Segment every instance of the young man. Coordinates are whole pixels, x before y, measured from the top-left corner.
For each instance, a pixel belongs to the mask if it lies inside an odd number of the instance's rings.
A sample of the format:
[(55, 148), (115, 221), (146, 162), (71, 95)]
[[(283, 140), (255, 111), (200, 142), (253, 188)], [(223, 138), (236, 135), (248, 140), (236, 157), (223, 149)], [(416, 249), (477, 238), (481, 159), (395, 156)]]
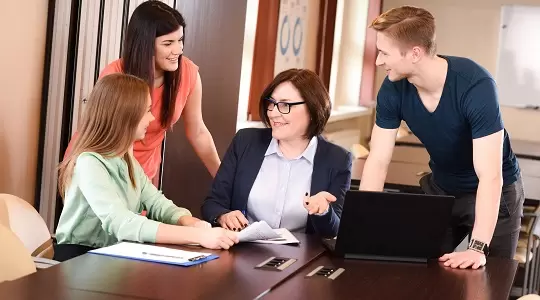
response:
[[(402, 119), (429, 151), (431, 173), (420, 180), (420, 184), (425, 193), (454, 195), (456, 199), (452, 214), (452, 224), (445, 242), (445, 250), (450, 252), (439, 259), (452, 268), (478, 268), (486, 263), (486, 255), (513, 258), (517, 246), (524, 196), (519, 167), (501, 118), (495, 81), (486, 70), (468, 58), (436, 55), (434, 16), (425, 9), (404, 6), (387, 11), (374, 20), (371, 27), (377, 31), (377, 47), (379, 51), (376, 64), (386, 70), (387, 75), (378, 93), (375, 124), (372, 134), (370, 154), (364, 168), (360, 190), (382, 191), (395, 143), (398, 128)], [(471, 233), (471, 241), (467, 250), (462, 252), (452, 252), (464, 236)]]

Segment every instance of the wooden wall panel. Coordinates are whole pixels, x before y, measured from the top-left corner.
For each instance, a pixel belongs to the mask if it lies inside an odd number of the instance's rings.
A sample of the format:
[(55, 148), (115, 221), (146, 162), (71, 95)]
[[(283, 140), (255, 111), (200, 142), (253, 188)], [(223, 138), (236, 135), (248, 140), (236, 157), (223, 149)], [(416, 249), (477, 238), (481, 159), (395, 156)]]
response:
[(317, 55), (316, 72), (322, 80), (326, 88), (329, 89), (332, 59), (333, 54), (334, 36), (337, 7), (337, 0), (320, 0), (319, 20), (320, 24), (319, 26), (317, 40)]
[[(183, 53), (198, 65), (202, 80), (203, 92), (203, 117), (208, 128), (212, 134), (221, 158), (236, 132), (237, 108), (239, 93), (240, 79), (247, 0), (183, 0), (177, 2), (177, 9), (182, 13), (186, 20), (186, 41)], [(186, 137), (183, 125), (179, 122), (172, 132), (168, 132), (165, 145), (162, 180), (162, 187), (165, 194), (178, 205), (188, 208), (195, 216), (200, 216), (200, 207), (210, 188), (212, 179), (206, 169), (193, 150)]]
[(258, 13), (253, 59), (252, 74), (248, 109), (249, 119), (256, 121), (261, 121), (258, 110), (259, 98), (265, 88), (274, 78), (274, 70), (276, 51), (276, 42), (278, 34), (278, 28), (280, 0), (266, 0), (259, 2)]
[(377, 54), (376, 43), (376, 32), (372, 29), (368, 27), (374, 19), (381, 13), (381, 0), (369, 0), (367, 22), (366, 35), (363, 62), (362, 78), (361, 83), (359, 104), (365, 106), (373, 106), (375, 103), (375, 87), (376, 67), (375, 63)]

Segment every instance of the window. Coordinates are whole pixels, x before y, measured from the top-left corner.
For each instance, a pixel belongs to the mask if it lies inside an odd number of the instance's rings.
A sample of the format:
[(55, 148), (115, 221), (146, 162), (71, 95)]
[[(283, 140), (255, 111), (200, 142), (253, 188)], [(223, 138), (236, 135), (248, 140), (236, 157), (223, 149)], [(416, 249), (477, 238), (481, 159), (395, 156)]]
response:
[[(361, 1), (343, 0), (317, 0), (307, 2), (306, 22), (310, 30), (305, 33), (306, 42), (305, 67), (317, 72), (329, 90), (334, 109), (332, 115), (343, 119), (347, 115), (356, 116), (369, 110), (360, 106), (372, 106), (374, 102), (375, 62), (376, 57), (375, 32), (366, 27), (380, 12), (380, 0)], [(276, 52), (280, 18), (280, 4), (291, 3), (290, 1), (268, 0), (270, 1), (249, 0), (246, 22), (246, 28), (242, 69), (241, 89), (239, 100), (237, 129), (245, 127), (261, 126), (258, 111), (259, 96), (275, 74)], [(297, 4), (303, 1), (292, 1)]]

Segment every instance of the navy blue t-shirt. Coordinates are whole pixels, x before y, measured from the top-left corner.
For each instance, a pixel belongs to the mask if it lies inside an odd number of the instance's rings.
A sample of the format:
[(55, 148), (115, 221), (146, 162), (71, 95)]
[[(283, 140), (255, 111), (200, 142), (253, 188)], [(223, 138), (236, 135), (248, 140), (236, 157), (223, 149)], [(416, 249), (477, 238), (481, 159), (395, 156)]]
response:
[[(489, 73), (482, 67), (470, 59), (460, 57), (442, 56), (448, 63), (448, 69), (445, 83), (440, 101), (435, 111), (429, 112), (422, 103), (415, 86), (404, 79), (395, 82), (385, 79), (377, 96), (376, 123), (380, 128), (393, 129), (400, 127), (401, 120), (405, 121), (410, 129), (419, 139), (423, 143), (430, 155), (430, 165), (435, 183), (449, 194), (457, 194), (473, 192), (478, 188), (478, 178), (473, 167), (473, 140), (489, 135), (504, 129), (499, 107), (496, 83)], [(504, 130), (503, 163), (503, 172), (504, 186), (516, 181), (520, 173), (517, 160), (511, 148), (508, 133)]]

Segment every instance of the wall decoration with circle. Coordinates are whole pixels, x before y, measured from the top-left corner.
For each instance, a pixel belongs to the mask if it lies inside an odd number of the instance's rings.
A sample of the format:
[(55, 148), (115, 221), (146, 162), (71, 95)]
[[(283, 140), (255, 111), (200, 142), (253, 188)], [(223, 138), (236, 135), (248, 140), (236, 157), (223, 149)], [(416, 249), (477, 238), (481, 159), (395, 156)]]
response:
[(308, 4), (308, 0), (282, 0), (280, 6), (278, 29), (278, 34), (276, 43), (276, 53), (274, 71), (274, 75), (291, 68), (305, 68), (305, 27), (307, 15)]

